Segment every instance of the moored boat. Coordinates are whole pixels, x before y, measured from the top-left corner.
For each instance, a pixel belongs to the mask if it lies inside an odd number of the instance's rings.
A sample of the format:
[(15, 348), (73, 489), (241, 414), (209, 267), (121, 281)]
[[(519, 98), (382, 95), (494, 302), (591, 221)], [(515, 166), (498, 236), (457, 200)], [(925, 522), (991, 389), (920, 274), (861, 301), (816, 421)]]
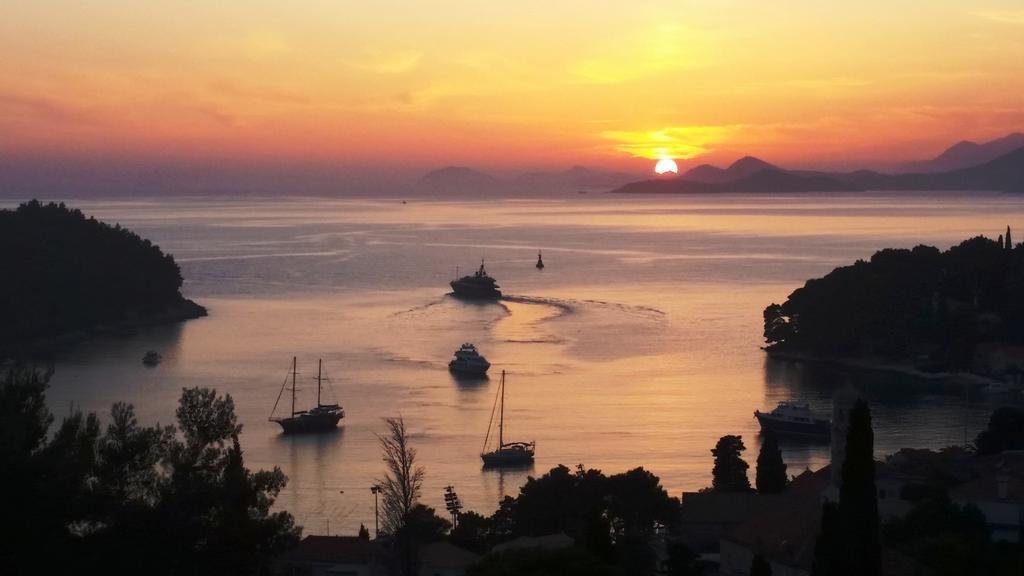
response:
[(505, 384), (505, 372), (503, 369), (497, 399), (499, 415), (498, 426), (498, 442), (496, 448), (491, 451), (487, 451), (493, 419), (493, 408), (492, 412), (492, 421), (489, 425), (481, 456), (485, 467), (496, 468), (529, 466), (534, 462), (535, 442), (504, 442), (504, 406)]
[(323, 432), (335, 430), (339, 421), (344, 417), (344, 409), (336, 403), (330, 404), (325, 404), (321, 402), (322, 383), (324, 379), (322, 375), (322, 360), (318, 362), (317, 387), (317, 401), (316, 406), (307, 410), (296, 410), (296, 390), (297, 362), (294, 356), (290, 373), (291, 379), (291, 411), (289, 416), (274, 417), (273, 414), (288, 383), (288, 379), (285, 380), (269, 420), (277, 423), (281, 426), (284, 433), (300, 433)]
[(157, 352), (153, 350), (147, 351), (142, 360), (143, 364), (147, 366), (154, 367), (159, 364), (162, 360), (162, 356)]
[(828, 437), (831, 433), (831, 424), (829, 420), (817, 418), (807, 404), (799, 405), (794, 403), (783, 401), (771, 412), (763, 412), (755, 410), (754, 415), (760, 423), (763, 432), (770, 432), (778, 434), (798, 435)]

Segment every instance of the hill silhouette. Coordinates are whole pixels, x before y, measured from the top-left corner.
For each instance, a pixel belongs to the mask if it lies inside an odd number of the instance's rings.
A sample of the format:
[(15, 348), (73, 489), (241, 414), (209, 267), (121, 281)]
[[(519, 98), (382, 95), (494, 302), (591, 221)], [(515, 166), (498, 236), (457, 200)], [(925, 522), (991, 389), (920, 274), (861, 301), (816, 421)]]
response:
[(751, 156), (745, 156), (724, 169), (708, 164), (703, 164), (685, 172), (678, 178), (686, 180), (709, 183), (715, 183), (730, 182), (751, 176), (763, 170), (780, 170), (777, 166)]
[(162, 252), (159, 247), (118, 225), (110, 226), (59, 204), (43, 204), (33, 199), (14, 210), (0, 210), (0, 279), (0, 315), (4, 328), (0, 333), (0, 358), (29, 352), (39, 340), (104, 326), (172, 321), (206, 315), (205, 309), (181, 296), (182, 275), (172, 256)]
[(437, 192), (447, 191), (468, 192), (490, 191), (501, 185), (500, 180), (492, 175), (464, 166), (451, 166), (430, 171), (418, 180), (418, 186), (427, 190)]
[[(986, 162), (966, 168), (936, 173), (888, 174), (867, 170), (842, 173), (830, 172), (787, 170), (770, 165), (746, 176), (724, 181), (699, 181), (688, 178), (690, 172), (673, 179), (654, 179), (631, 183), (618, 188), (612, 192), (639, 194), (738, 192), (750, 193), (829, 192), (875, 190), (968, 191), (974, 190), (1024, 192), (1024, 146)], [(704, 165), (693, 170), (701, 169), (698, 175), (706, 178), (710, 176), (722, 177), (730, 171)], [(764, 162), (747, 156), (747, 166), (751, 167)]]
[(512, 193), (541, 194), (585, 190), (606, 191), (629, 182), (636, 177), (627, 173), (598, 170), (582, 166), (574, 166), (568, 169), (559, 171), (538, 171), (525, 173), (513, 178), (501, 178), (473, 168), (458, 166), (453, 166), (430, 171), (419, 179), (417, 186), (419, 190), (431, 193), (482, 194)]
[(654, 179), (631, 183), (612, 191), (616, 193), (639, 194), (714, 193), (777, 193), (857, 191), (856, 187), (826, 175), (817, 174), (803, 175), (771, 167), (761, 169), (751, 174), (734, 180), (717, 182), (704, 182), (689, 180), (684, 177), (672, 179)]
[(977, 143), (970, 141), (960, 141), (947, 149), (933, 159), (908, 163), (902, 167), (900, 173), (930, 173), (956, 170), (986, 163), (1024, 146), (1024, 133), (1015, 132), (1003, 137), (982, 143)]
[(823, 277), (809, 280), (780, 304), (770, 304), (764, 311), (764, 335), (770, 352), (846, 357), (884, 358), (888, 360), (916, 360), (924, 369), (965, 370), (986, 373), (1009, 369), (1010, 357), (997, 362), (981, 351), (1024, 345), (1024, 245), (1001, 237), (996, 241), (978, 235), (944, 251), (923, 244), (910, 249), (885, 249), (877, 252), (868, 260), (837, 268)]

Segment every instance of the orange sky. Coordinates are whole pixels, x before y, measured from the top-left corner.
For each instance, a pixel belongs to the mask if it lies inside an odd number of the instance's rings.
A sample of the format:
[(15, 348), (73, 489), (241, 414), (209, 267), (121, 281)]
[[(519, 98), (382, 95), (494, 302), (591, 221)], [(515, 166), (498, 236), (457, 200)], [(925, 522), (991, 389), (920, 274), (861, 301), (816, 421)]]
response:
[(547, 1), (494, 2), (194, 1), (156, 3), (121, 0), (66, 1), (8, 0), (0, 26), (0, 154), (100, 158), (243, 159), (271, 162), (322, 162), (330, 165), (431, 167), (453, 163), (505, 170), (582, 164), (615, 168), (644, 168), (660, 155), (726, 161), (748, 152), (787, 166), (880, 165), (933, 155), (959, 138), (986, 139), (1024, 128), (1024, 7), (1019, 0), (897, 0), (854, 3), (703, 0), (663, 2)]

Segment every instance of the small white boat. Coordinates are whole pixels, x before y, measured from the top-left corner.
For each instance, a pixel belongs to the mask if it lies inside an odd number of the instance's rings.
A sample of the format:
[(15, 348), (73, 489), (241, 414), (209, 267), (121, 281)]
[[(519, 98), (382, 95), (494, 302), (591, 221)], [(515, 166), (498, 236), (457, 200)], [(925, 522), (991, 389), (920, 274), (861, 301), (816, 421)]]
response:
[(827, 437), (831, 435), (831, 422), (827, 419), (817, 418), (806, 404), (801, 405), (789, 402), (783, 401), (771, 412), (763, 412), (755, 410), (754, 415), (758, 420), (763, 431), (781, 434), (788, 434)]
[(474, 376), (481, 376), (485, 375), (491, 365), (477, 350), (473, 344), (469, 343), (464, 343), (454, 354), (454, 356), (448, 365), (450, 371), (456, 374)]

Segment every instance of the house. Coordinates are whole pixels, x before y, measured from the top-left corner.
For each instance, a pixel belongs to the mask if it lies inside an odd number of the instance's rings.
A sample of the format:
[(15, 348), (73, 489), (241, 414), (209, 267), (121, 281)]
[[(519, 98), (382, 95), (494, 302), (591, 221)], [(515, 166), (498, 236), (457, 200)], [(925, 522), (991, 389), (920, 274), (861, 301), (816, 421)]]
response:
[(680, 514), (680, 523), (681, 539), (690, 549), (703, 555), (718, 553), (720, 539), (737, 526), (759, 513), (769, 498), (752, 492), (721, 492), (705, 491), (703, 492), (684, 492), (681, 499)]
[(386, 576), (388, 572), (388, 564), (386, 550), (378, 544), (358, 537), (348, 536), (311, 536), (304, 537), (296, 547), (282, 555), (275, 563), (275, 572), (283, 576)]
[(1001, 542), (1017, 543), (1022, 541), (1022, 526), (1024, 526), (1024, 454), (1020, 451), (1009, 451), (997, 455), (977, 457), (974, 469), (975, 474), (973, 478), (952, 488), (950, 492), (950, 499), (957, 504), (975, 506), (984, 514), (994, 542)]
[(472, 552), (443, 541), (423, 545), (419, 552), (419, 576), (464, 576), (466, 569), (480, 560), (481, 556)]
[(571, 548), (574, 544), (574, 539), (563, 533), (557, 533), (548, 535), (535, 537), (521, 537), (496, 545), (490, 552), (497, 553), (513, 550), (533, 549), (552, 550)]

